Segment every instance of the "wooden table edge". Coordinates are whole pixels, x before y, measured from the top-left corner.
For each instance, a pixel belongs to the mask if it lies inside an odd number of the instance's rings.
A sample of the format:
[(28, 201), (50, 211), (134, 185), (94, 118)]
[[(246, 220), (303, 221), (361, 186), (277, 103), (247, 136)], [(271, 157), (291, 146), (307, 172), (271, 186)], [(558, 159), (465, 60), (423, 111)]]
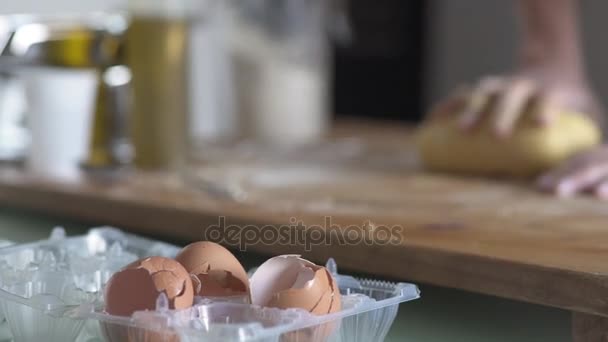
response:
[[(475, 255), (435, 250), (421, 246), (389, 246), (373, 250), (376, 258), (394, 258), (404, 265), (400, 270), (383, 267), (369, 269), (350, 256), (353, 251), (353, 246), (329, 246), (307, 253), (302, 246), (286, 246), (252, 245), (250, 250), (266, 254), (289, 253), (302, 253), (319, 262), (330, 256), (337, 258), (341, 266), (354, 271), (373, 274), (384, 277), (419, 282), (553, 307), (591, 316), (608, 316), (608, 305), (603, 304), (604, 300), (593, 296), (600, 289), (607, 289), (608, 277), (604, 276), (543, 267), (504, 260), (487, 258), (480, 264), (478, 257), (475, 268), (464, 267)], [(27, 188), (0, 182), (0, 202), (10, 206), (78, 219), (88, 222), (103, 222), (137, 232), (167, 237), (169, 233), (173, 239), (193, 240), (201, 239), (206, 225), (215, 223), (221, 213), (204, 210), (187, 210), (163, 207), (152, 208), (132, 202), (120, 202), (101, 196), (76, 194), (48, 188)], [(247, 222), (247, 217), (237, 217), (234, 222), (268, 224), (273, 222)], [(553, 295), (555, 291), (565, 291), (572, 291), (573, 296)], [(500, 268), (504, 277), (498, 277), (490, 270)]]

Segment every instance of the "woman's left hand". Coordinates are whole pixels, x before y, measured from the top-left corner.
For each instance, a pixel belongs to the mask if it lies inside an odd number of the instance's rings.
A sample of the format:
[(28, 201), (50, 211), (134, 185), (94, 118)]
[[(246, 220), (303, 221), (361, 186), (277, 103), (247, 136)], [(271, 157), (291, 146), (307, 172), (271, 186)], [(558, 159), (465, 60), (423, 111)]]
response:
[(602, 145), (602, 146), (576, 156), (567, 161), (559, 167), (543, 175), (538, 181), (538, 185), (541, 190), (553, 193), (561, 197), (569, 197), (582, 192), (588, 192), (593, 194), (599, 198), (608, 200), (608, 145)]

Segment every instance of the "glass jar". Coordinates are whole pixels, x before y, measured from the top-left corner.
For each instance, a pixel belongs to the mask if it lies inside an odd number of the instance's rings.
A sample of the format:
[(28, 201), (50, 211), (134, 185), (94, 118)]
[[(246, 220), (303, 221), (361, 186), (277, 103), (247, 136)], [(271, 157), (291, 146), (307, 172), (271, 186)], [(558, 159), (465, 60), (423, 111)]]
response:
[[(207, 110), (197, 113), (198, 129), (194, 128), (194, 138), (207, 145), (200, 150), (203, 155), (209, 146), (245, 141), (268, 146), (284, 145), (295, 146), (318, 142), (327, 133), (329, 118), (330, 50), (327, 32), (329, 5), (332, 1), (322, 0), (231, 0), (215, 3), (214, 10), (216, 14), (213, 34), (207, 36), (207, 61), (211, 60), (210, 67), (205, 68), (206, 75), (198, 74), (193, 77), (213, 79), (213, 94), (201, 105)], [(209, 102), (216, 102), (212, 107)]]
[(329, 117), (329, 63), (330, 51), (326, 28), (327, 8), (328, 0), (271, 0), (269, 1), (232, 1), (231, 33), (229, 39), (235, 97), (236, 111), (239, 115), (239, 125), (241, 137), (272, 145), (278, 144), (294, 146), (318, 142), (327, 132)]
[(302, 162), (304, 154), (312, 155), (311, 162), (316, 163), (316, 152), (324, 150), (324, 143), (330, 129), (331, 50), (330, 31), (336, 18), (338, 0), (230, 0), (215, 2), (213, 12), (216, 19), (212, 34), (205, 35), (208, 50), (206, 73), (192, 75), (200, 80), (206, 79), (207, 86), (200, 86), (206, 92), (197, 92), (200, 103), (193, 108), (193, 124), (191, 128), (191, 139), (188, 176), (196, 183), (215, 192), (233, 197), (241, 190), (233, 191), (238, 179), (229, 176), (233, 168), (255, 161), (269, 167), (297, 159)]
[(132, 142), (135, 150), (135, 165), (141, 169), (177, 169), (183, 164), (187, 144), (188, 90), (188, 35), (193, 2), (185, 0), (129, 0), (131, 19), (125, 42), (127, 66), (131, 69), (133, 98), (130, 122)]

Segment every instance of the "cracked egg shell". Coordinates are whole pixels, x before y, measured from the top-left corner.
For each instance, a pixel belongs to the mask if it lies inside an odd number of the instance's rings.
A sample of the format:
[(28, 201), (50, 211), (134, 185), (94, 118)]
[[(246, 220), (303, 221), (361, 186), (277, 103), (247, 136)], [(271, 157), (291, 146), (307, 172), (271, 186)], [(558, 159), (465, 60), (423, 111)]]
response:
[(112, 276), (106, 286), (105, 293), (105, 310), (108, 314), (120, 316), (131, 316), (135, 311), (156, 310), (157, 297), (164, 292), (169, 301), (169, 309), (186, 309), (193, 305), (194, 293), (190, 276), (183, 266), (174, 260), (161, 257), (150, 257), (134, 262)]
[(246, 272), (242, 265), (231, 252), (222, 246), (212, 242), (204, 241), (191, 244), (187, 246), (180, 252), (176, 258), (193, 277), (195, 292), (198, 295), (208, 297), (221, 297), (243, 295), (249, 296), (249, 280)]
[(290, 308), (300, 308), (308, 311), (316, 315), (323, 315), (339, 311), (341, 307), (341, 299), (337, 284), (327, 269), (301, 258), (297, 255), (286, 255), (272, 258), (259, 267), (251, 279), (251, 287), (252, 303), (256, 305), (285, 309)]

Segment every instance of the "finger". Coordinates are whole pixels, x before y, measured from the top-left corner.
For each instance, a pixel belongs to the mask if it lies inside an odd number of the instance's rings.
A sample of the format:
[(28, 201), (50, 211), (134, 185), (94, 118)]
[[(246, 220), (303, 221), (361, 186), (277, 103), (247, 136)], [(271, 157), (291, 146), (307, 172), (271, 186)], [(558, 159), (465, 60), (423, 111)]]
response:
[(556, 194), (561, 197), (569, 197), (577, 193), (591, 188), (597, 184), (608, 175), (608, 165), (601, 164), (584, 168), (574, 173), (563, 178), (557, 182), (555, 189)]
[(460, 118), (459, 123), (460, 127), (464, 129), (469, 129), (476, 125), (480, 120), (482, 116), (482, 112), (487, 106), (493, 95), (499, 91), (504, 83), (501, 79), (494, 77), (488, 78), (481, 81), (477, 88), (473, 90), (469, 98), (467, 105)]
[(558, 167), (542, 175), (537, 181), (537, 185), (541, 190), (554, 192), (560, 183), (566, 179), (578, 174), (584, 173), (587, 170), (597, 167), (603, 167), (603, 164), (608, 165), (608, 149), (603, 147), (599, 147), (586, 152), (576, 155)]
[(557, 171), (552, 171), (541, 176), (536, 182), (537, 186), (540, 190), (549, 192), (554, 190), (555, 186), (561, 177), (561, 174), (559, 170)]
[(556, 193), (556, 190), (560, 182), (564, 180), (567, 176), (572, 174), (576, 172), (579, 167), (579, 165), (569, 162), (547, 173), (546, 173), (537, 179), (536, 184), (538, 188), (542, 191)]
[(546, 126), (549, 125), (557, 119), (560, 114), (560, 107), (559, 102), (554, 96), (550, 95), (544, 95), (539, 97), (539, 101), (537, 105), (536, 114), (534, 118), (537, 123), (542, 126)]
[(467, 102), (468, 95), (470, 91), (468, 88), (460, 87), (451, 95), (448, 98), (434, 106), (429, 113), (429, 117), (432, 119), (445, 116), (446, 115), (453, 115), (459, 112), (466, 106)]
[(594, 192), (596, 196), (597, 197), (604, 200), (608, 200), (608, 180), (604, 179), (603, 181), (598, 184), (595, 188)]
[(536, 87), (533, 82), (523, 79), (514, 81), (507, 90), (498, 100), (495, 113), (494, 122), (494, 130), (497, 135), (503, 137), (510, 135), (518, 119), (521, 117), (529, 102), (535, 94), (536, 90)]

